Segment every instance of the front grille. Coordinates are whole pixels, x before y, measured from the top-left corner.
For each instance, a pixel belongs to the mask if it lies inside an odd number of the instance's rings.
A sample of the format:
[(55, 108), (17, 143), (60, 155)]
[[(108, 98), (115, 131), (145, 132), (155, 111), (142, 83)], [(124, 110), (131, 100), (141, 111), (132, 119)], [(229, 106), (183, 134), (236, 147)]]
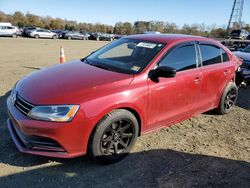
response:
[(27, 116), (27, 115), (34, 106), (34, 105), (31, 104), (23, 99), (18, 95), (16, 95), (16, 100), (14, 106), (22, 113)]

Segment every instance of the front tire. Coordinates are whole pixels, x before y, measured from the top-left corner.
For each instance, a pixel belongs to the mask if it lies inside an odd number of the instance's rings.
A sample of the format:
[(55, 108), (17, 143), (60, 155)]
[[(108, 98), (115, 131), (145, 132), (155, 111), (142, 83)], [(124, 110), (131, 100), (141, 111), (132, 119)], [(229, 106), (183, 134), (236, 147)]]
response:
[(37, 39), (39, 38), (39, 35), (35, 35), (34, 38)]
[(217, 109), (218, 112), (222, 115), (226, 114), (230, 112), (232, 112), (231, 111), (233, 107), (236, 103), (238, 95), (238, 88), (234, 82), (230, 82), (225, 89), (220, 101), (219, 107)]
[(95, 159), (103, 163), (109, 164), (117, 162), (124, 158), (132, 149), (136, 141), (138, 135), (139, 129), (138, 123), (136, 117), (130, 112), (126, 110), (122, 109), (118, 109), (113, 111), (108, 114), (98, 123), (96, 128), (92, 134), (89, 143), (89, 154)]

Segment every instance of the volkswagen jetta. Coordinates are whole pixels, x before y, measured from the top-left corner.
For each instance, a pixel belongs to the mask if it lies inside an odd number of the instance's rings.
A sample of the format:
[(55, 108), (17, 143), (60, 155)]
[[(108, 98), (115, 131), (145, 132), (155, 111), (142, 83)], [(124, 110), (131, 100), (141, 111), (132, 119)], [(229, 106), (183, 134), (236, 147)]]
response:
[(69, 158), (89, 154), (98, 160), (109, 163), (119, 161), (130, 152), (138, 136), (164, 127), (169, 126), (198, 114), (214, 109), (223, 114), (229, 113), (237, 100), (238, 89), (235, 83), (235, 71), (239, 67), (233, 54), (220, 43), (211, 39), (200, 37), (181, 35), (148, 34), (125, 37), (113, 42), (80, 60), (54, 66), (34, 72), (17, 82), (7, 102), (9, 116), (8, 127), (13, 140), (20, 151), (27, 153), (54, 157)]

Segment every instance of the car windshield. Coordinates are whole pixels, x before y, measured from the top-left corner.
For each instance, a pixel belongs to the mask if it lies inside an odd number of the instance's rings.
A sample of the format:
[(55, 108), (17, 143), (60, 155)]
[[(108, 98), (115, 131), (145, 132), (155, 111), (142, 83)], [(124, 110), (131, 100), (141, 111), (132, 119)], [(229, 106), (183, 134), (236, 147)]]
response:
[(164, 47), (166, 44), (135, 39), (123, 38), (111, 43), (108, 45), (95, 52), (83, 60), (84, 62), (94, 66), (112, 71), (117, 72), (129, 74), (136, 74), (142, 71), (151, 61)]
[(248, 46), (245, 48), (244, 48), (243, 52), (250, 53), (250, 45)]

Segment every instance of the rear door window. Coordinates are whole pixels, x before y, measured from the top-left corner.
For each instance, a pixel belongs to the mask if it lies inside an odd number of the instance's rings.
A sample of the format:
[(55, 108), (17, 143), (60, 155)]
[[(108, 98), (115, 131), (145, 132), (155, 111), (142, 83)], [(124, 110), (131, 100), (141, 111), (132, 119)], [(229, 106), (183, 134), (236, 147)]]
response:
[(205, 66), (221, 63), (222, 62), (221, 51), (220, 47), (218, 47), (213, 45), (205, 44), (200, 44), (200, 49), (202, 61), (202, 65)]
[(187, 44), (189, 45), (185, 45), (175, 48), (171, 51), (163, 58), (159, 64), (159, 66), (166, 66), (174, 68), (178, 71), (182, 71), (195, 68), (197, 67), (196, 54), (196, 50), (194, 44)]

